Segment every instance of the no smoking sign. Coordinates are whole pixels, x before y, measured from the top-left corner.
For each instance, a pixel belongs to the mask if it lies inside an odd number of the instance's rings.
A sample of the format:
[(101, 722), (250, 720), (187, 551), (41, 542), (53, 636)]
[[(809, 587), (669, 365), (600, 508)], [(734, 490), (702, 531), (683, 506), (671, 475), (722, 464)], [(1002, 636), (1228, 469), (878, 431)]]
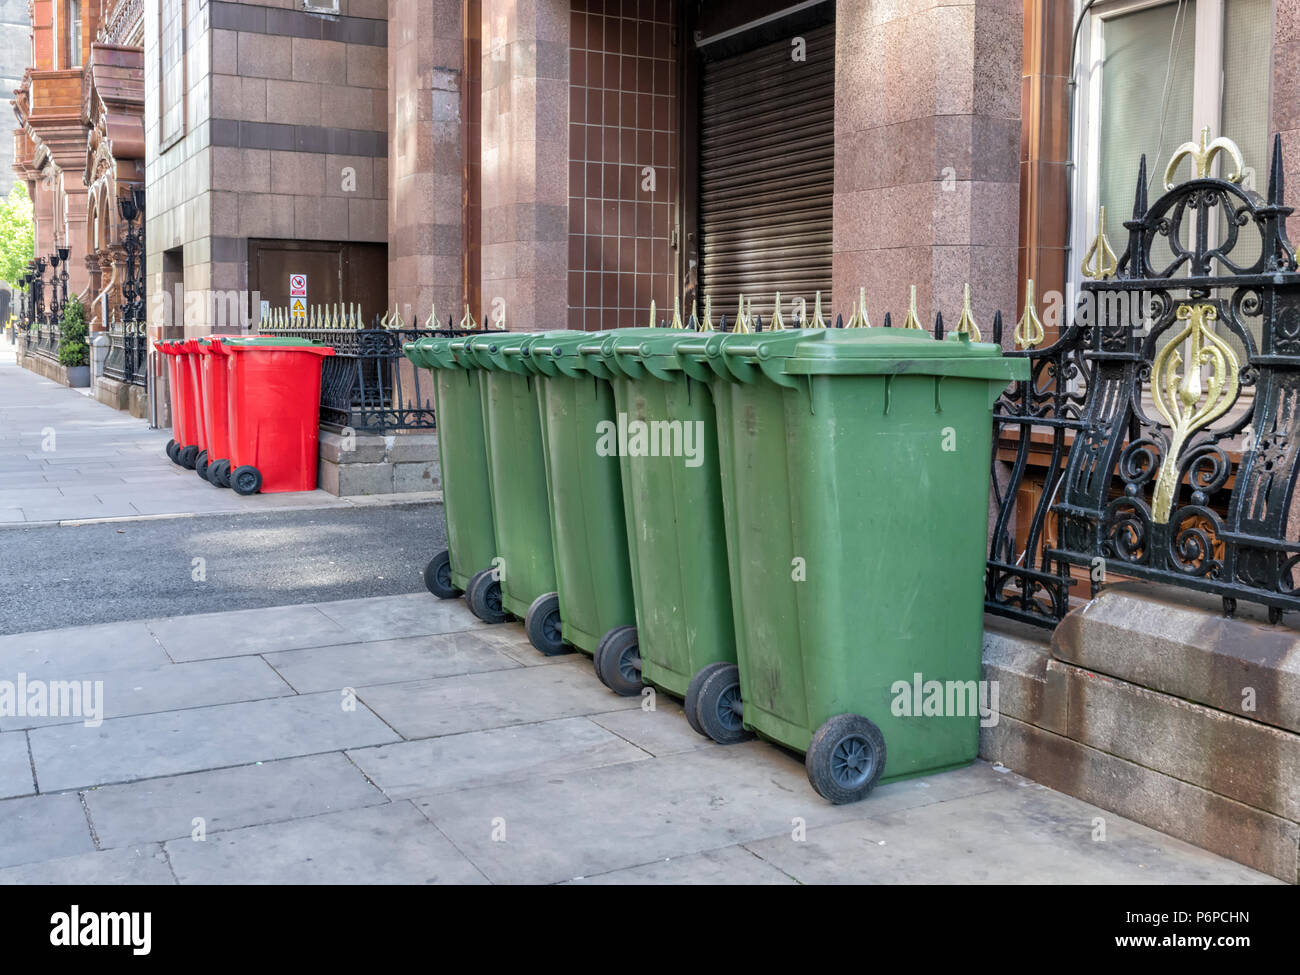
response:
[(307, 293), (307, 276), (304, 274), (289, 274), (289, 291), (290, 297), (306, 297)]

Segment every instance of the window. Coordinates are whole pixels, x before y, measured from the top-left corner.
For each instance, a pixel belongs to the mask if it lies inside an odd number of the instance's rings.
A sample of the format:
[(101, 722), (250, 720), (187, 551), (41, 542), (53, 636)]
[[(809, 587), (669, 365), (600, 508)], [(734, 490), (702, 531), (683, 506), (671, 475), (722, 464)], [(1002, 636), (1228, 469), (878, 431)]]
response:
[(82, 44), (81, 39), (82, 29), (80, 0), (67, 0), (67, 19), (68, 23), (67, 42), (67, 67), (72, 68), (80, 67), (82, 63)]
[[(1107, 234), (1118, 253), (1125, 242), (1123, 222), (1131, 216), (1139, 158), (1145, 152), (1148, 166), (1148, 190), (1152, 203), (1162, 194), (1164, 171), (1176, 147), (1188, 141), (1199, 141), (1201, 129), (1208, 126), (1212, 137), (1226, 135), (1240, 147), (1245, 164), (1244, 186), (1262, 193), (1266, 185), (1270, 149), (1269, 96), (1272, 13), (1270, 0), (1109, 0), (1093, 7), (1090, 30), (1084, 30), (1079, 59), (1081, 70), (1075, 136), (1076, 179), (1072, 253), (1083, 255), (1097, 231), (1098, 206), (1106, 207)], [(1153, 266), (1172, 256), (1164, 244), (1153, 249)], [(1191, 164), (1182, 162), (1177, 179), (1189, 178)], [(1254, 259), (1239, 247), (1233, 259)], [(1079, 272), (1077, 259), (1067, 273), (1075, 280)]]
[(301, 0), (301, 8), (308, 12), (324, 14), (339, 14), (339, 4), (338, 0)]
[(165, 149), (179, 139), (184, 133), (185, 123), (184, 0), (160, 0), (160, 148)]

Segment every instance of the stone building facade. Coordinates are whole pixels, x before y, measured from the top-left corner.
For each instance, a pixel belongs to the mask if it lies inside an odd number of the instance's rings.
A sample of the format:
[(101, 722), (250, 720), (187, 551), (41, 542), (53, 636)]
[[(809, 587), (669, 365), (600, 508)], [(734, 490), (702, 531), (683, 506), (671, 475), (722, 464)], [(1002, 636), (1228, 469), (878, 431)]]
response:
[[(0, 0), (0, 93), (7, 95), (21, 84), (23, 73), (29, 63), (31, 50), (31, 24), (26, 0)], [(14, 160), (13, 140), (9, 138), (0, 139), (0, 197), (7, 196), (14, 182), (13, 164)]]

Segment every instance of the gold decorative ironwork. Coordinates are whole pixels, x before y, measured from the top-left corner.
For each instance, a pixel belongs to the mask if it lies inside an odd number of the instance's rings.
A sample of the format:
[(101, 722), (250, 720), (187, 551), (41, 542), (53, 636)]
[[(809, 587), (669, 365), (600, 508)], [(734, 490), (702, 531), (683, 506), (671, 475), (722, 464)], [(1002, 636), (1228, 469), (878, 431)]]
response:
[(815, 292), (814, 307), (811, 327), (825, 329), (827, 325), (824, 319), (822, 309), (822, 299), (820, 290)]
[(775, 296), (774, 309), (772, 318), (770, 323), (769, 330), (784, 330), (785, 326), (781, 312), (781, 293), (778, 291)]
[(478, 326), (470, 311), (469, 305), (466, 303), (464, 315), (458, 326), (463, 330), (476, 330)]
[(871, 328), (866, 307), (865, 294), (865, 287), (860, 287), (856, 301), (851, 311), (850, 318), (844, 327), (848, 328)]
[(657, 328), (656, 319), (656, 304), (654, 299), (652, 298), (649, 311), (649, 323), (648, 327), (653, 328)]
[(1208, 178), (1215, 159), (1221, 152), (1230, 156), (1235, 167), (1226, 179), (1234, 183), (1240, 183), (1243, 178), (1245, 166), (1243, 157), (1237, 145), (1226, 137), (1219, 137), (1211, 141), (1209, 126), (1204, 126), (1201, 133), (1200, 142), (1188, 141), (1176, 148), (1165, 171), (1164, 182), (1166, 191), (1175, 188), (1174, 173), (1185, 156), (1192, 159), (1197, 179)]
[(917, 308), (917, 289), (915, 285), (911, 285), (910, 290), (909, 309), (902, 328), (907, 329), (924, 330), (919, 318)]
[(1084, 277), (1096, 280), (1106, 279), (1115, 274), (1118, 268), (1118, 259), (1110, 243), (1106, 233), (1105, 206), (1099, 207), (1098, 228), (1097, 234), (1085, 255), (1081, 265), (1081, 271)]
[(699, 331), (715, 331), (714, 326), (711, 320), (711, 298), (707, 293), (704, 297), (704, 316), (699, 325)]
[(738, 303), (738, 310), (735, 327), (733, 331), (737, 333), (751, 333), (753, 330), (749, 320), (744, 293), (740, 293)]
[(982, 332), (975, 321), (972, 308), (969, 282), (964, 287), (963, 307), (959, 321), (954, 334), (967, 336), (971, 341), (978, 342), (982, 341)]
[(684, 326), (680, 312), (680, 296), (674, 293), (673, 314), (670, 324), (670, 328), (681, 330)]
[(1045, 330), (1035, 308), (1035, 287), (1033, 279), (1026, 279), (1026, 299), (1024, 311), (1015, 328), (1013, 334), (1016, 347), (1022, 349), (1030, 349), (1039, 345), (1045, 339)]
[[(1239, 364), (1235, 351), (1207, 325), (1218, 318), (1215, 305), (1182, 303), (1176, 311), (1176, 319), (1188, 322), (1156, 356), (1152, 366), (1151, 387), (1154, 404), (1172, 431), (1169, 446), (1156, 479), (1152, 503), (1152, 518), (1157, 523), (1168, 523), (1180, 479), (1179, 455), (1191, 435), (1225, 413), (1235, 401), (1238, 389)], [(1185, 368), (1179, 348), (1185, 342), (1190, 342), (1190, 356)], [(1201, 367), (1208, 367), (1209, 373), (1203, 389)]]

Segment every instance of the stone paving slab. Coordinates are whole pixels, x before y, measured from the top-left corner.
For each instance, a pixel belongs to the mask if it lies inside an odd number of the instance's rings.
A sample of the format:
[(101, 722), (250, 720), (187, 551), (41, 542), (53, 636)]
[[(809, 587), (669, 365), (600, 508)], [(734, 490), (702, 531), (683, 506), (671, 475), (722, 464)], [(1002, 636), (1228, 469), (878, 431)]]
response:
[(0, 732), (0, 799), (33, 794), (35, 789), (26, 735), (20, 731)]
[(298, 648), (355, 643), (357, 637), (310, 604), (189, 616), (152, 621), (148, 625), (149, 631), (177, 662), (278, 651)]
[(15, 680), (18, 673), (55, 679), (66, 679), (74, 672), (91, 672), (118, 669), (139, 669), (167, 664), (172, 661), (144, 622), (122, 622), (90, 625), (71, 630), (59, 629), (0, 636), (0, 679)]
[[(809, 790), (801, 760), (758, 741), (727, 747), (717, 747), (656, 759), (417, 799), (422, 810), (496, 883), (553, 883), (790, 833), (798, 819), (809, 828), (857, 819), (885, 810), (970, 796), (994, 787), (977, 768), (930, 777), (928, 788), (918, 788), (906, 782), (880, 788), (868, 803), (831, 807)], [(505, 842), (493, 840), (490, 823), (501, 818), (508, 834)]]
[(148, 842), (192, 837), (198, 817), (207, 835), (248, 826), (285, 821), (389, 801), (343, 753), (330, 753), (193, 773), (87, 790), (83, 796), (101, 846), (106, 849)]
[(50, 860), (92, 851), (94, 847), (87, 821), (78, 796), (74, 793), (59, 795), (41, 795), (0, 801), (0, 867)]
[(39, 786), (47, 792), (151, 778), (383, 743), (399, 737), (361, 703), (352, 711), (344, 711), (339, 693), (329, 692), (107, 720), (98, 729), (68, 724), (28, 732)]
[(593, 715), (591, 720), (654, 756), (662, 756), (692, 751), (707, 747), (714, 747), (714, 743), (693, 731), (687, 723), (684, 710), (678, 702), (666, 694), (658, 694), (654, 711), (640, 707)]
[(386, 596), (336, 602), (316, 605), (322, 613), (353, 635), (354, 640), (367, 642), (492, 628), (491, 624), (484, 623), (472, 615), (461, 600), (440, 600), (432, 597), (425, 591), (402, 596)]
[(426, 738), (605, 712), (622, 707), (639, 707), (638, 699), (619, 698), (598, 682), (586, 656), (551, 667), (501, 670), (490, 673), (358, 688), (359, 697), (405, 738)]
[(114, 886), (137, 885), (174, 885), (176, 881), (167, 862), (166, 856), (160, 844), (147, 845), (100, 852), (91, 852), (8, 868), (0, 870), (0, 885), (109, 885)]
[(482, 884), (486, 878), (410, 802), (403, 802), (221, 833), (200, 844), (183, 839), (165, 844), (174, 870), (181, 883), (228, 884)]
[(475, 631), (295, 650), (266, 654), (265, 659), (287, 683), (300, 693), (436, 678), (520, 667), (519, 663), (493, 644), (480, 638)]
[(537, 723), (348, 751), (350, 759), (391, 798), (407, 798), (504, 783), (532, 777), (562, 773), (648, 759), (649, 754), (585, 718), (567, 718)]
[(743, 847), (732, 846), (681, 857), (675, 857), (566, 882), (571, 885), (793, 885), (799, 882)]
[[(1045, 883), (1074, 884), (1087, 877), (1104, 876), (1109, 884), (1274, 883), (1278, 882), (1238, 864), (1229, 864), (1214, 855), (1011, 774), (998, 775), (990, 766), (980, 766), (979, 773), (995, 780), (995, 787), (960, 803), (937, 803), (884, 813), (866, 805), (866, 818), (825, 827), (809, 827), (804, 842), (784, 836), (746, 844), (746, 848), (803, 883), (967, 883), (990, 884)], [(1100, 824), (1105, 826), (1104, 839), (1097, 839)]]
[[(106, 719), (257, 700), (290, 695), (295, 693), (264, 660), (257, 656), (173, 664), (141, 670), (118, 670), (85, 673), (68, 671), (61, 679), (102, 683), (102, 718)], [(72, 724), (84, 724), (85, 716), (34, 717), (18, 716), (10, 718), (0, 717), (0, 731)]]

